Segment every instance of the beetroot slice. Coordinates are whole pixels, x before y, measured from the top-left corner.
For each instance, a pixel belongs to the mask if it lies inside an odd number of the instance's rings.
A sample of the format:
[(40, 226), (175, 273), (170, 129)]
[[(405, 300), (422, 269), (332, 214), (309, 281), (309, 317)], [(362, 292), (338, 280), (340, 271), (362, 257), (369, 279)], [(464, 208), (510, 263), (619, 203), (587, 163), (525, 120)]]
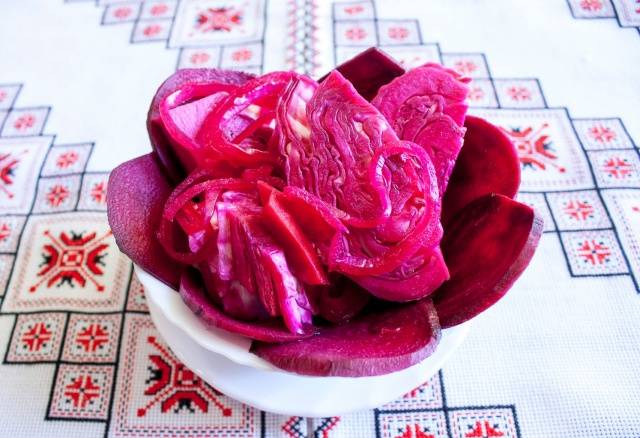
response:
[[(346, 79), (350, 81), (361, 96), (369, 101), (375, 96), (379, 88), (404, 73), (404, 69), (382, 50), (372, 47), (362, 52), (351, 59), (345, 62), (336, 68)], [(328, 74), (321, 78), (318, 82), (322, 82), (327, 78)]]
[(441, 246), (451, 277), (433, 296), (442, 327), (447, 328), (467, 321), (493, 305), (504, 295), (525, 269), (533, 255), (543, 230), (543, 220), (532, 208), (502, 195), (492, 194), (477, 199), (460, 211), (453, 221), (445, 229), (445, 233)]
[(381, 375), (404, 369), (421, 361), (433, 353), (440, 339), (440, 329), (436, 312), (432, 302), (428, 299), (405, 305), (394, 306), (355, 318), (349, 324), (328, 328), (317, 335), (300, 341), (278, 344), (253, 343), (251, 351), (282, 369), (304, 375), (357, 377)]
[(281, 319), (273, 319), (265, 321), (248, 322), (236, 320), (222, 312), (215, 304), (210, 301), (203, 289), (200, 279), (194, 271), (186, 271), (180, 281), (180, 293), (183, 300), (187, 305), (205, 325), (221, 329), (267, 343), (274, 342), (286, 342), (296, 340), (313, 335), (314, 331), (309, 331), (302, 334), (294, 334), (285, 327)]
[(178, 287), (181, 265), (171, 260), (166, 254), (156, 238), (156, 230), (159, 224), (165, 202), (173, 189), (155, 158), (155, 154), (151, 153), (124, 163), (113, 170), (109, 178), (107, 196), (108, 220), (119, 249), (146, 271), (175, 289)]
[(164, 128), (160, 115), (160, 105), (167, 97), (187, 84), (212, 84), (216, 83), (240, 86), (255, 76), (238, 71), (211, 69), (181, 69), (169, 77), (158, 89), (151, 103), (147, 117), (147, 127), (152, 146), (172, 181), (179, 181), (185, 176), (185, 170), (181, 166), (170, 142), (169, 137)]
[(510, 198), (514, 198), (520, 183), (520, 164), (516, 149), (507, 136), (497, 127), (481, 118), (468, 115), (465, 120), (466, 131), (463, 146), (457, 160), (443, 199), (442, 222), (447, 223), (459, 210), (478, 197), (492, 193), (502, 194)]

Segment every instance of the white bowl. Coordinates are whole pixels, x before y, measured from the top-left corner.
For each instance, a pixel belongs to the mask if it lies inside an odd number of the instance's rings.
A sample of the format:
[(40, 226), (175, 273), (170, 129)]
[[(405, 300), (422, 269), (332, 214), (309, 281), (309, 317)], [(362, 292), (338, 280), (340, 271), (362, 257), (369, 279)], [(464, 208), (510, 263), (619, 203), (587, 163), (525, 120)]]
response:
[(310, 417), (330, 417), (354, 411), (374, 408), (398, 398), (426, 381), (439, 370), (468, 334), (469, 328), (468, 323), (443, 331), (441, 340), (435, 352), (423, 361), (404, 370), (381, 376), (352, 378), (344, 377), (312, 377), (286, 372), (278, 369), (249, 351), (251, 340), (222, 330), (206, 327), (186, 306), (177, 292), (136, 266), (136, 273), (145, 290), (152, 319), (161, 335), (179, 359), (211, 385), (232, 398), (262, 410), (284, 415), (292, 415)]

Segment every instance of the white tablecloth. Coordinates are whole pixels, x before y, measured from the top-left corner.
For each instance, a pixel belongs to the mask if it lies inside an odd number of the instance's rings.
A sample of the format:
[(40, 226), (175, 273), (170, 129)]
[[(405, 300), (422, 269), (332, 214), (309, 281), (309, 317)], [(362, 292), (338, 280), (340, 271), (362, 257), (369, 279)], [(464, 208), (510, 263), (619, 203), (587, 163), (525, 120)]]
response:
[[(0, 436), (61, 436), (372, 437), (639, 437), (640, 431), (640, 157), (637, 146), (640, 139), (640, 4), (634, 0), (447, 1), (187, 0), (5, 1), (0, 2), (0, 255), (0, 412)], [(334, 418), (310, 419), (277, 416), (250, 408), (219, 394), (183, 369), (157, 336), (129, 261), (115, 248), (104, 214), (104, 183), (111, 167), (150, 150), (145, 127), (146, 108), (158, 84), (179, 66), (219, 66), (259, 72), (294, 68), (317, 76), (371, 44), (381, 46), (407, 66), (437, 60), (472, 77), (471, 110), (506, 129), (522, 150), (523, 176), (521, 199), (544, 213), (547, 228), (531, 266), (504, 300), (475, 320), (470, 337), (439, 374), (403, 398), (374, 410)], [(47, 269), (54, 254), (76, 250), (96, 250), (73, 275)]]

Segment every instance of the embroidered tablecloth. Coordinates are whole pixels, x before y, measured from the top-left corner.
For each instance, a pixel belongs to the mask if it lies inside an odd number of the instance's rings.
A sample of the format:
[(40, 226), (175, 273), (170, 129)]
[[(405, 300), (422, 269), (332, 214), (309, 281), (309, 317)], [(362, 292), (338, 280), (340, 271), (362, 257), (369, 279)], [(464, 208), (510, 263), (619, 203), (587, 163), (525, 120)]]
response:
[[(0, 435), (18, 437), (166, 436), (263, 437), (484, 437), (640, 437), (640, 116), (640, 3), (636, 0), (549, 0), (530, 2), (463, 0), (359, 0), (125, 0), (67, 1), (4, 0), (0, 5), (0, 355)], [(202, 382), (176, 359), (151, 324), (142, 289), (127, 258), (118, 252), (105, 217), (105, 192), (108, 173), (116, 164), (150, 150), (143, 121), (155, 87), (177, 67), (224, 67), (259, 72), (290, 68), (317, 76), (366, 47), (380, 45), (407, 67), (434, 60), (471, 77), (470, 110), (500, 125), (518, 146), (524, 178), (519, 198), (544, 214), (546, 230), (532, 264), (505, 299), (474, 322), (471, 335), (442, 371), (405, 396), (377, 409), (333, 418), (286, 417), (258, 411), (229, 398)]]

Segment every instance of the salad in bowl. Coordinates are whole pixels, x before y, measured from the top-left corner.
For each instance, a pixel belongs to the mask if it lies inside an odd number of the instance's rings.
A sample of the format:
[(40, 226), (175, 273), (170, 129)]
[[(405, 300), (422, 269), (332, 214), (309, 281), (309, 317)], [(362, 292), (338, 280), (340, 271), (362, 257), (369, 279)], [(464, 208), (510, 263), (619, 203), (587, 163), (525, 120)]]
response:
[(443, 330), (462, 324), (492, 306), (505, 294), (527, 266), (542, 234), (542, 220), (531, 207), (514, 200), (520, 181), (520, 167), (515, 147), (500, 129), (485, 120), (467, 114), (468, 79), (437, 64), (428, 64), (406, 71), (379, 49), (369, 49), (318, 80), (293, 72), (274, 72), (256, 76), (236, 71), (212, 69), (180, 69), (160, 86), (150, 106), (147, 125), (154, 152), (119, 165), (111, 174), (108, 189), (108, 218), (119, 247), (142, 269), (175, 290), (197, 318), (207, 326), (250, 339), (250, 353), (284, 371), (310, 376), (365, 377), (398, 372), (419, 363), (437, 351)]

